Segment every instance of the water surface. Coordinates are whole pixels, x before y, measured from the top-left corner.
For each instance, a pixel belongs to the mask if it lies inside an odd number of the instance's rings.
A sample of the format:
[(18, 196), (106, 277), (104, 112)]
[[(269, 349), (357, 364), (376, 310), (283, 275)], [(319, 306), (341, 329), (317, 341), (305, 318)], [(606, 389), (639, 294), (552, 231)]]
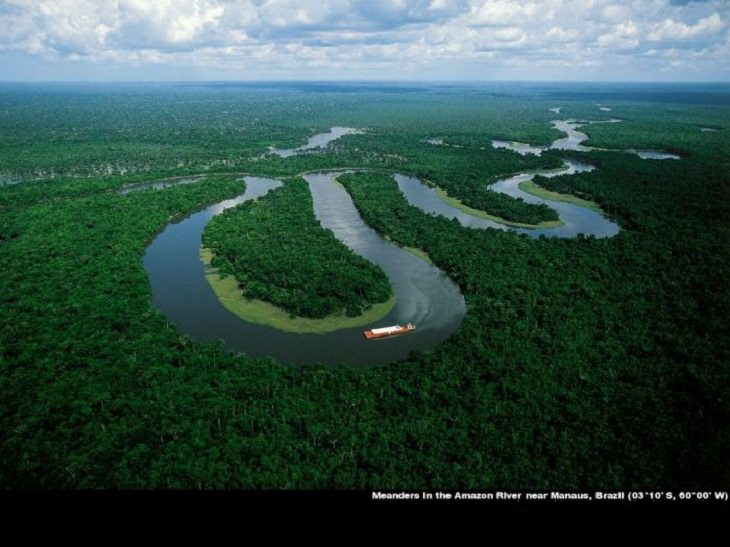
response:
[(534, 146), (524, 143), (513, 141), (492, 140), (491, 143), (494, 149), (509, 149), (521, 155), (534, 155), (539, 156), (549, 147), (538, 146)]
[(333, 127), (327, 132), (317, 134), (309, 138), (306, 144), (296, 148), (282, 149), (272, 148), (269, 152), (284, 158), (289, 157), (305, 151), (326, 147), (329, 143), (346, 135), (353, 134), (361, 131), (355, 128), (341, 127)]
[(194, 183), (205, 179), (208, 175), (194, 175), (190, 176), (186, 176), (174, 177), (152, 181), (132, 184), (122, 187), (119, 191), (120, 194), (125, 194), (150, 189), (160, 190), (177, 185), (182, 185)]
[[(209, 220), (226, 209), (262, 195), (280, 185), (279, 181), (256, 177), (246, 177), (246, 191), (235, 199), (222, 201), (167, 227), (149, 246), (144, 258), (144, 267), (149, 275), (154, 303), (181, 332), (201, 341), (223, 340), (226, 348), (256, 357), (271, 355), (285, 362), (299, 364), (316, 362), (366, 367), (406, 358), (411, 351), (429, 349), (449, 337), (461, 322), (466, 312), (464, 298), (455, 283), (434, 266), (381, 237), (364, 223), (347, 192), (332, 181), (333, 173), (316, 173), (305, 175), (312, 194), (315, 214), (324, 227), (331, 229), (339, 240), (370, 261), (381, 266), (388, 277), (397, 298), (396, 305), (386, 317), (371, 325), (321, 334), (286, 333), (273, 328), (248, 322), (232, 314), (218, 300), (205, 277), (205, 269), (199, 257), (202, 233)], [(363, 329), (413, 321), (419, 328), (413, 333), (389, 339), (368, 341), (363, 336)]]
[(655, 150), (628, 150), (632, 153), (638, 155), (641, 159), (664, 160), (679, 160), (682, 158), (680, 156), (666, 152)]
[[(620, 119), (612, 118), (608, 120), (588, 121), (570, 119), (566, 120), (553, 120), (552, 127), (562, 132), (567, 136), (555, 140), (548, 146), (534, 146), (524, 143), (509, 141), (492, 140), (492, 146), (496, 149), (509, 149), (521, 155), (534, 155), (539, 156), (546, 150), (566, 150), (583, 152), (592, 151), (612, 151), (621, 152), (621, 150), (613, 150), (602, 148), (585, 146), (581, 144), (588, 139), (588, 135), (578, 129), (589, 124), (612, 123), (620, 123)], [(642, 150), (630, 149), (623, 152), (635, 154), (642, 159), (663, 160), (679, 160), (680, 156), (663, 151), (655, 150)], [(612, 110), (602, 108), (602, 110)]]
[(554, 228), (521, 228), (513, 227), (490, 220), (473, 216), (444, 202), (435, 189), (425, 184), (416, 178), (404, 175), (395, 175), (396, 182), (409, 203), (428, 213), (440, 215), (450, 219), (456, 219), (463, 227), (481, 229), (490, 228), (524, 234), (532, 238), (547, 237), (573, 238), (580, 234), (589, 235), (599, 238), (615, 236), (621, 228), (598, 212), (578, 205), (539, 198), (519, 189), (519, 183), (530, 181), (538, 174), (549, 177), (593, 171), (594, 167), (586, 164), (567, 160), (563, 169), (556, 171), (520, 174), (500, 180), (492, 185), (491, 189), (534, 204), (545, 204), (557, 212), (564, 225)]

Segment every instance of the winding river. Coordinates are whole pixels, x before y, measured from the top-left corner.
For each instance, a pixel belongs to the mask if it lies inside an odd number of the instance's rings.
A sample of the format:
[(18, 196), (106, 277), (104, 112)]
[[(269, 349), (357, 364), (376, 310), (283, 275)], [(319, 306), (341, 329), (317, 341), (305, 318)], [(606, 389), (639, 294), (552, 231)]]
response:
[(337, 126), (330, 128), (329, 132), (317, 134), (309, 138), (306, 144), (296, 148), (284, 149), (271, 148), (269, 153), (285, 158), (304, 152), (315, 149), (324, 147), (331, 142), (349, 134), (354, 134), (361, 131), (355, 128), (341, 127)]
[[(295, 334), (248, 322), (235, 316), (220, 303), (205, 277), (205, 268), (199, 256), (203, 231), (209, 220), (226, 209), (260, 197), (281, 185), (278, 180), (245, 176), (246, 189), (240, 196), (217, 203), (167, 226), (149, 246), (144, 257), (144, 266), (150, 279), (154, 305), (185, 334), (202, 341), (222, 340), (226, 348), (256, 357), (271, 356), (292, 364), (321, 363), (368, 367), (404, 358), (412, 351), (430, 349), (450, 336), (466, 315), (465, 300), (455, 283), (432, 264), (387, 240), (365, 224), (346, 190), (336, 182), (336, 177), (346, 171), (303, 174), (312, 194), (315, 215), (323, 227), (332, 230), (337, 239), (361, 256), (383, 268), (395, 292), (396, 304), (388, 315), (373, 325), (339, 330), (324, 334)], [(505, 178), (493, 184), (491, 189), (531, 203), (544, 203), (558, 212), (562, 225), (554, 228), (529, 228), (513, 227), (471, 215), (446, 203), (434, 188), (413, 177), (397, 174), (393, 177), (409, 203), (428, 213), (456, 219), (465, 227), (508, 230), (534, 238), (541, 236), (571, 238), (581, 234), (603, 237), (615, 236), (621, 229), (597, 210), (570, 203), (536, 197), (520, 189), (519, 185), (538, 176), (551, 177), (591, 171), (593, 166), (570, 160), (559, 170), (527, 172)], [(567, 119), (552, 124), (566, 134), (546, 148), (494, 141), (495, 146), (513, 149), (518, 152), (539, 154), (546, 149), (591, 151), (581, 143), (588, 137), (577, 129), (586, 123)], [(330, 132), (312, 136), (306, 145), (295, 149), (272, 149), (272, 153), (285, 157), (323, 146), (341, 136), (358, 132), (353, 128), (333, 127)], [(410, 335), (368, 342), (361, 332), (366, 328), (414, 322), (419, 328)], [(123, 189), (121, 193), (195, 182), (204, 176), (189, 176), (132, 185)]]
[[(455, 283), (437, 268), (411, 253), (387, 241), (364, 223), (347, 192), (332, 179), (339, 173), (313, 173), (305, 176), (312, 193), (315, 214), (323, 226), (332, 230), (337, 238), (358, 254), (383, 268), (396, 294), (396, 304), (389, 314), (375, 325), (341, 330), (324, 334), (292, 334), (241, 320), (223, 307), (205, 278), (205, 270), (199, 256), (202, 233), (209, 220), (226, 209), (263, 195), (281, 184), (275, 180), (256, 177), (245, 177), (246, 191), (236, 198), (220, 202), (166, 227), (148, 248), (144, 258), (144, 266), (150, 279), (154, 305), (176, 324), (181, 332), (199, 340), (208, 341), (222, 339), (227, 348), (256, 357), (271, 355), (285, 362), (303, 364), (316, 362), (366, 367), (404, 358), (412, 351), (429, 349), (450, 336), (460, 324), (466, 312), (464, 299)], [(409, 335), (379, 341), (367, 341), (361, 332), (366, 328), (409, 322), (417, 323), (418, 329)]]
[[(403, 175), (395, 175), (396, 182), (409, 203), (430, 214), (436, 214), (459, 221), (463, 226), (470, 228), (491, 228), (525, 234), (532, 238), (547, 237), (573, 238), (581, 234), (598, 238), (612, 237), (620, 232), (620, 227), (596, 210), (576, 204), (537, 197), (519, 188), (520, 184), (531, 181), (538, 175), (548, 178), (592, 171), (594, 167), (587, 164), (565, 159), (563, 168), (555, 171), (537, 171), (522, 173), (500, 180), (490, 186), (493, 191), (506, 194), (533, 204), (544, 204), (556, 211), (562, 223), (561, 226), (550, 228), (526, 228), (514, 227), (472, 215), (445, 202), (435, 189), (415, 178)], [(509, 149), (522, 155), (531, 154), (540, 156), (544, 150), (565, 150), (582, 152), (603, 149), (587, 147), (582, 144), (589, 137), (578, 129), (588, 123), (617, 123), (622, 120), (612, 118), (606, 121), (586, 122), (575, 120), (556, 120), (552, 122), (554, 128), (565, 133), (565, 137), (557, 139), (548, 146), (533, 146), (523, 143), (503, 141), (492, 141), (492, 147)], [(643, 159), (678, 159), (680, 157), (658, 151), (647, 151), (629, 150)]]
[[(678, 155), (659, 150), (639, 150), (635, 149), (619, 150), (585, 146), (581, 144), (588, 139), (588, 135), (577, 129), (590, 124), (619, 123), (623, 120), (612, 118), (608, 120), (591, 121), (571, 120), (554, 120), (552, 124), (553, 128), (562, 132), (567, 136), (557, 139), (548, 146), (540, 146), (512, 141), (491, 140), (492, 147), (496, 149), (508, 149), (522, 155), (533, 155), (540, 156), (545, 150), (567, 150), (583, 152), (592, 151), (603, 151), (624, 152), (636, 155), (642, 159), (655, 160), (678, 160), (682, 158)], [(442, 140), (439, 144), (446, 145)]]
[(563, 169), (555, 171), (524, 173), (500, 180), (492, 185), (491, 189), (534, 204), (545, 204), (558, 212), (562, 225), (554, 228), (517, 228), (471, 215), (443, 201), (435, 189), (425, 184), (416, 178), (398, 174), (394, 177), (401, 191), (409, 203), (430, 214), (436, 214), (459, 221), (461, 225), (470, 228), (491, 228), (525, 234), (532, 238), (547, 237), (573, 238), (580, 234), (589, 235), (599, 238), (615, 236), (621, 228), (599, 212), (577, 205), (540, 198), (521, 190), (518, 184), (531, 180), (538, 174), (548, 178), (558, 176), (592, 171), (594, 166), (567, 160)]

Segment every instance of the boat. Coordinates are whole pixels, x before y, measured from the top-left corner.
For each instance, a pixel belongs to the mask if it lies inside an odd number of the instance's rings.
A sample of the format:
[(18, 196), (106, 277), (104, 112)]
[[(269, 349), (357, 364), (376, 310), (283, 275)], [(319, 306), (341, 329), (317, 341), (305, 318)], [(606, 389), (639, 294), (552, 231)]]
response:
[(397, 325), (366, 330), (363, 333), (366, 339), (377, 339), (404, 334), (416, 330), (416, 326), (411, 323), (409, 323), (404, 326)]

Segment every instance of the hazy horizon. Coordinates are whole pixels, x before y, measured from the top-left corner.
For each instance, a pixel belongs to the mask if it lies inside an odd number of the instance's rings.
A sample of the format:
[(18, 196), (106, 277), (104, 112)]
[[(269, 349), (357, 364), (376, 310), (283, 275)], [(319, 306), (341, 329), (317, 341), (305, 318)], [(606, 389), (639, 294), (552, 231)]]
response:
[(0, 84), (174, 84), (229, 84), (257, 84), (274, 83), (278, 84), (325, 83), (350, 84), (409, 84), (413, 85), (486, 84), (597, 84), (605, 84), (647, 86), (652, 84), (667, 85), (713, 85), (730, 86), (730, 80), (567, 80), (527, 79), (519, 80), (495, 79), (491, 80), (447, 79), (440, 80), (426, 79), (385, 79), (337, 78), (321, 79), (316, 78), (280, 79), (263, 78), (259, 79), (200, 79), (178, 80), (170, 79), (148, 80), (97, 79), (37, 80), (16, 80), (0, 78)]
[(6, 0), (0, 4), (0, 82), (308, 81), (575, 82), (698, 82), (717, 83), (730, 82), (730, 2), (722, 0), (527, 0), (156, 0)]

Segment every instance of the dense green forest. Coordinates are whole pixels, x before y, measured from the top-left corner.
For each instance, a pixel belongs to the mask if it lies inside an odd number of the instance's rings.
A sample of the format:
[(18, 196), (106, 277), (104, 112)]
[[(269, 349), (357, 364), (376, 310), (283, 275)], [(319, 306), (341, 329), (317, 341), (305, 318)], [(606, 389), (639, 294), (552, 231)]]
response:
[[(8, 185), (0, 187), (0, 481), (3, 488), (317, 488), (563, 489), (728, 488), (730, 445), (729, 294), (730, 234), (730, 109), (722, 104), (703, 104), (677, 93), (668, 101), (628, 93), (611, 101), (612, 113), (626, 122), (586, 126), (591, 145), (621, 149), (650, 147), (680, 151), (681, 161), (647, 161), (624, 153), (553, 153), (533, 158), (488, 147), (491, 138), (546, 144), (555, 138), (547, 108), (563, 106), (562, 117), (606, 118), (580, 89), (516, 87), (418, 88), (386, 93), (228, 87), (97, 88), (7, 86), (0, 88), (0, 172)], [(433, 262), (457, 282), (467, 300), (468, 314), (453, 336), (430, 351), (414, 353), (407, 359), (371, 369), (292, 365), (225, 352), (220, 343), (201, 343), (182, 335), (154, 306), (142, 260), (148, 244), (168, 222), (243, 190), (236, 177), (220, 175), (193, 184), (123, 195), (115, 191), (126, 183), (189, 173), (234, 171), (282, 178), (315, 169), (360, 166), (424, 176), (473, 206), (493, 213), (499, 205), (485, 186), (502, 176), (527, 169), (557, 167), (565, 156), (596, 165), (596, 172), (538, 180), (547, 189), (588, 197), (619, 222), (623, 230), (615, 238), (536, 239), (495, 230), (474, 230), (410, 207), (389, 174), (361, 173), (341, 177), (367, 224), (398, 243), (424, 250)], [(332, 125), (368, 128), (365, 134), (348, 136), (321, 151), (285, 159), (260, 157), (270, 145), (294, 146)], [(288, 197), (297, 194), (303, 223), (312, 214), (303, 183), (295, 181), (261, 201), (289, 207)], [(550, 214), (513, 199), (501, 214), (517, 220)], [(243, 213), (264, 214), (256, 205), (231, 211), (232, 224), (246, 223)], [(429, 145), (428, 138), (442, 138), (465, 148)], [(699, 126), (717, 127), (717, 133), (701, 133)], [(334, 240), (326, 252), (342, 253)]]
[(319, 318), (344, 312), (351, 317), (359, 315), (376, 303), (386, 302), (392, 293), (388, 280), (381, 268), (360, 257), (339, 242), (332, 233), (321, 226), (314, 215), (311, 196), (306, 181), (294, 179), (281, 188), (254, 202), (245, 203), (216, 216), (206, 227), (202, 243), (214, 252), (212, 263), (221, 276), (234, 275), (245, 297), (260, 299), (274, 304), (297, 316)]

